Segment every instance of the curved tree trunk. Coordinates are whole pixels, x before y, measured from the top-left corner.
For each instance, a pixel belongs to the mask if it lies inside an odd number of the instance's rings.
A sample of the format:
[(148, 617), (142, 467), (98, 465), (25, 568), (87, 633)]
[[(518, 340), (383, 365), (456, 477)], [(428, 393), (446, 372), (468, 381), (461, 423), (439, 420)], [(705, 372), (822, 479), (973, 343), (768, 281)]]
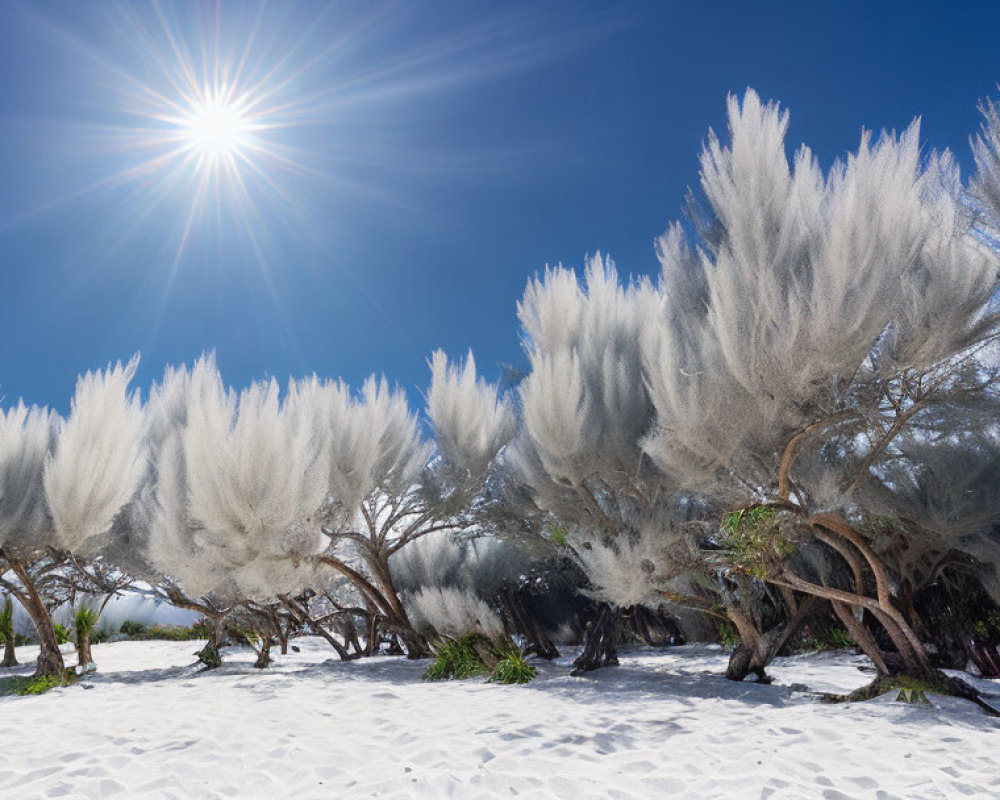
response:
[(618, 665), (616, 636), (617, 632), (618, 613), (607, 603), (603, 602), (597, 605), (591, 617), (587, 622), (584, 637), (583, 651), (573, 663), (572, 675), (578, 675), (605, 667)]
[(35, 676), (64, 675), (66, 670), (64, 661), (58, 643), (51, 617), (29, 574), (23, 564), (17, 559), (8, 557), (7, 561), (23, 587), (23, 591), (18, 595), (18, 599), (29, 615), (39, 637), (40, 651), (36, 664)]
[(426, 639), (414, 629), (410, 621), (393, 583), (386, 557), (380, 552), (372, 552), (367, 555), (366, 561), (374, 574), (387, 607), (389, 620), (394, 631), (402, 640), (408, 659), (419, 659), (429, 657), (432, 653)]
[(261, 638), (261, 643), (256, 660), (253, 666), (258, 669), (264, 669), (272, 663), (272, 659), (270, 655), (270, 650), (272, 645), (270, 636), (265, 634)]
[(315, 634), (326, 640), (337, 653), (342, 661), (352, 660), (351, 654), (322, 626), (313, 619), (306, 608), (290, 597), (282, 597), (281, 602), (298, 624), (305, 626)]
[(206, 669), (214, 669), (219, 667), (222, 663), (220, 647), (223, 636), (225, 619), (228, 614), (220, 615), (216, 614), (209, 617), (212, 624), (212, 634), (204, 647), (196, 653), (199, 661), (203, 664)]
[(684, 638), (676, 622), (664, 613), (645, 606), (633, 606), (628, 613), (629, 624), (631, 628), (646, 644), (657, 647), (661, 647), (684, 644)]
[(747, 614), (735, 607), (729, 607), (726, 613), (737, 629), (740, 641), (731, 653), (725, 676), (728, 680), (743, 681), (751, 674), (755, 674), (760, 682), (769, 683), (771, 679), (767, 676), (765, 668), (770, 662), (767, 643), (763, 634)]
[(371, 604), (383, 618), (383, 627), (395, 634), (403, 641), (408, 659), (426, 658), (432, 653), (424, 637), (414, 630), (395, 589), (385, 559), (372, 548), (364, 553), (365, 562), (374, 574), (377, 586), (360, 573), (335, 557), (326, 554), (315, 557), (317, 561), (332, 567), (351, 581), (358, 589), (367, 603)]
[(782, 596), (787, 618), (764, 633), (751, 617), (735, 605), (727, 609), (727, 615), (739, 632), (741, 640), (731, 655), (725, 676), (728, 680), (741, 681), (753, 673), (757, 676), (758, 682), (771, 683), (771, 678), (766, 674), (766, 669), (803, 625), (813, 607), (815, 600), (808, 596), (802, 600), (797, 600), (791, 591), (783, 591)]
[(504, 607), (511, 619), (513, 632), (521, 635), (525, 638), (527, 646), (526, 652), (535, 654), (542, 658), (550, 660), (559, 657), (559, 652), (543, 628), (534, 610), (531, 595), (520, 589), (506, 589), (502, 595)]

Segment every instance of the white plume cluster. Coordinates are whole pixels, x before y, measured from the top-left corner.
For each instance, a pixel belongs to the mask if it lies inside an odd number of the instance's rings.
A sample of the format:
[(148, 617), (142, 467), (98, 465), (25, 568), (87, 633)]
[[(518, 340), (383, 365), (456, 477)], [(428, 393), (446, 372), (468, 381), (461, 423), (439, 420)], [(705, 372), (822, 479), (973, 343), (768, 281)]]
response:
[(646, 605), (654, 608), (664, 601), (661, 593), (679, 573), (676, 555), (670, 551), (673, 543), (664, 533), (664, 528), (656, 525), (646, 524), (610, 539), (595, 536), (578, 527), (571, 528), (567, 540), (567, 545), (589, 581), (589, 587), (582, 592), (598, 601), (607, 602), (618, 608)]
[(0, 410), (0, 545), (5, 551), (17, 553), (36, 551), (50, 541), (51, 524), (47, 508), (43, 482), (45, 465), (53, 444), (57, 427), (57, 416), (47, 409), (25, 406), (23, 402), (5, 410)]
[(104, 370), (86, 373), (78, 381), (69, 416), (60, 426), (54, 450), (46, 459), (44, 488), (58, 543), (70, 551), (81, 552), (87, 540), (109, 531), (116, 516), (135, 494), (144, 475), (146, 455), (143, 438), (143, 408), (137, 391), (130, 392), (129, 387), (138, 366), (138, 356), (125, 365), (119, 363)]
[(470, 351), (463, 365), (450, 365), (444, 351), (437, 350), (430, 360), (432, 379), (427, 395), (426, 411), (433, 427), (437, 450), (449, 465), (461, 465), (474, 480), (480, 480), (486, 473), (490, 464), (515, 433), (516, 419), (510, 401), (500, 396), (497, 387), (477, 377), (474, 357)]
[[(845, 406), (857, 382), (926, 367), (955, 355), (982, 338), (997, 320), (987, 307), (997, 284), (997, 256), (970, 236), (971, 218), (960, 205), (958, 172), (950, 155), (933, 154), (922, 164), (916, 122), (900, 136), (864, 134), (858, 150), (824, 176), (810, 150), (801, 147), (790, 165), (783, 149), (788, 115), (749, 90), (742, 101), (729, 99), (730, 146), (711, 135), (701, 158), (701, 177), (710, 223), (693, 254), (675, 227), (660, 242), (663, 276), (642, 337), (644, 368), (658, 419), (655, 427), (642, 446), (661, 468), (689, 482), (698, 475), (711, 479), (719, 466), (762, 482), (790, 433)], [(690, 296), (704, 295), (704, 309), (687, 309)]]
[(452, 587), (427, 587), (418, 591), (409, 598), (408, 607), (415, 629), (455, 639), (468, 634), (478, 633), (498, 642), (504, 638), (504, 627), (501, 619), (484, 601), (468, 590)]
[(290, 408), (311, 430), (328, 432), (331, 443), (327, 453), (329, 492), (333, 499), (352, 512), (359, 510), (363, 500), (377, 490), (405, 489), (415, 482), (429, 457), (430, 446), (422, 441), (416, 415), (410, 412), (406, 397), (402, 391), (390, 389), (385, 378), (368, 377), (357, 396), (341, 381), (321, 381), (315, 377), (298, 384), (291, 394)]
[[(330, 439), (324, 430), (314, 430), (289, 398), (282, 402), (276, 382), (256, 382), (239, 394), (225, 388), (212, 359), (203, 357), (190, 371), (171, 369), (153, 395), (154, 417), (173, 420), (175, 427), (159, 449), (150, 557), (159, 570), (175, 579), (194, 596), (226, 590), (254, 599), (269, 599), (277, 593), (298, 591), (313, 582), (314, 573), (299, 563), (324, 549), (326, 542), (313, 518), (326, 500)], [(299, 389), (293, 384), (287, 397), (299, 397)], [(183, 396), (183, 408), (174, 400)]]
[(639, 294), (647, 290), (645, 284), (622, 286), (612, 262), (598, 256), (588, 261), (583, 287), (572, 271), (561, 267), (547, 270), (543, 278), (531, 281), (518, 308), (532, 370), (520, 388), (525, 436), (519, 444), (515, 458), (525, 472), (531, 472), (531, 461), (536, 458), (552, 481), (563, 486), (579, 486), (596, 473), (618, 486), (635, 479), (642, 467), (638, 440), (650, 423), (651, 408), (642, 376), (638, 340), (642, 329), (637, 310)]

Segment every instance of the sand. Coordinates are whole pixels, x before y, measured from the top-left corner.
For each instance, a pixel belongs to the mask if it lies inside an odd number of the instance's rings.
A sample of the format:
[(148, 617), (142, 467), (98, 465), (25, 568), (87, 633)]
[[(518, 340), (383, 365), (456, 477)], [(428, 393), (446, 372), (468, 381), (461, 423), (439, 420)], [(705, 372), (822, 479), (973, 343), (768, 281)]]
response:
[[(929, 709), (887, 699), (852, 705), (821, 705), (810, 690), (847, 691), (870, 680), (865, 659), (845, 651), (781, 659), (773, 666), (775, 685), (735, 684), (720, 678), (727, 656), (717, 647), (694, 646), (623, 653), (621, 666), (574, 679), (567, 674), (569, 658), (541, 665), (539, 679), (527, 686), (498, 686), (475, 680), (431, 684), (420, 680), (425, 663), (382, 657), (342, 665), (319, 639), (301, 638), (301, 653), (280, 657), (268, 671), (253, 670), (249, 651), (226, 650), (229, 663), (219, 670), (201, 673), (191, 665), (198, 642), (116, 642), (93, 648), (100, 670), (81, 684), (36, 697), (0, 697), (0, 797), (311, 798), (369, 797), (392, 798), (848, 798), (1000, 798), (1000, 725), (970, 703), (939, 697)], [(21, 648), (19, 658), (32, 658), (32, 648)], [(996, 693), (1000, 687), (983, 681), (982, 688)], [(0, 673), (30, 672), (30, 666)]]

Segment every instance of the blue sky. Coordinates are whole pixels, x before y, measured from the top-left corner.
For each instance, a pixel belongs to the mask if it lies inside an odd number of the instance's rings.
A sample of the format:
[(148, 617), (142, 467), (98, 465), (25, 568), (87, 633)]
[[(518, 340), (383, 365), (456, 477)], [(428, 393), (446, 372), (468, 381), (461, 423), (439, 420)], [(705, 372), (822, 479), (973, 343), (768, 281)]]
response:
[[(901, 128), (921, 114), (926, 145), (952, 148), (968, 169), (968, 137), (978, 125), (976, 105), (1000, 80), (1000, 3), (491, 2), (363, 3), (144, 3), (0, 2), (0, 395), (66, 408), (77, 373), (142, 351), (141, 384), (148, 385), (168, 363), (184, 362), (213, 347), (228, 382), (319, 372), (358, 384), (369, 372), (383, 372), (416, 395), (428, 375), (425, 359), (438, 346), (457, 356), (471, 346), (488, 377), (522, 361), (514, 307), (529, 276), (551, 262), (581, 267), (584, 255), (599, 249), (614, 256), (622, 272), (654, 272), (653, 240), (679, 213), (686, 187), (697, 181), (697, 152), (708, 128), (723, 125), (725, 93), (751, 86), (791, 110), (790, 143), (810, 143), (825, 164), (857, 143), (861, 128)], [(246, 189), (240, 205), (227, 176), (199, 174), (198, 167), (163, 154), (163, 124), (140, 115), (173, 91), (169, 80), (182, 63), (185, 52), (199, 81), (212, 82), (211, 61), (246, 52), (243, 76), (275, 89), (260, 119), (274, 124), (254, 138), (266, 156), (241, 167)]]

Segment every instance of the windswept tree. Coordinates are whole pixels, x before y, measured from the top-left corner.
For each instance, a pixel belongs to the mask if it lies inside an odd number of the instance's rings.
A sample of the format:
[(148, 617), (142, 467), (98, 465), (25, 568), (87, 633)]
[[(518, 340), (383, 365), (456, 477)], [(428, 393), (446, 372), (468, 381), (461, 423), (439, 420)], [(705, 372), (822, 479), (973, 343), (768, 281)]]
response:
[(18, 599), (31, 618), (39, 638), (40, 652), (35, 673), (39, 675), (60, 674), (65, 670), (52, 622), (32, 572), (32, 565), (44, 559), (60, 561), (73, 568), (73, 559), (96, 552), (109, 534), (116, 517), (137, 492), (143, 473), (142, 409), (138, 393), (128, 390), (139, 360), (134, 359), (126, 365), (119, 364), (79, 377), (69, 416), (63, 421), (50, 411), (19, 405), (0, 415), (0, 555), (14, 580), (4, 580), (4, 587)]
[(662, 591), (701, 564), (694, 527), (682, 524), (686, 511), (673, 479), (657, 467), (640, 446), (653, 421), (653, 408), (648, 394), (639, 344), (651, 287), (646, 282), (622, 284), (612, 263), (598, 256), (588, 261), (583, 282), (570, 270), (558, 266), (530, 282), (518, 309), (531, 370), (519, 387), (522, 427), (507, 459), (512, 479), (524, 484), (537, 511), (550, 515), (550, 526), (590, 580), (590, 595), (601, 602), (589, 626), (584, 650), (575, 665), (579, 671), (616, 663), (616, 626), (622, 613), (644, 604), (656, 607), (663, 601)]
[[(711, 494), (735, 515), (727, 533), (734, 569), (751, 571), (776, 586), (829, 600), (845, 622), (855, 609), (865, 609), (884, 629), (900, 656), (898, 666), (877, 663), (880, 670), (930, 674), (928, 652), (902, 610), (884, 558), (875, 551), (862, 523), (859, 490), (896, 456), (899, 438), (956, 398), (984, 391), (996, 377), (977, 354), (995, 334), (997, 318), (991, 301), (997, 286), (998, 257), (973, 231), (974, 218), (962, 201), (960, 174), (949, 153), (921, 155), (916, 122), (900, 135), (863, 135), (859, 149), (824, 174), (809, 149), (802, 147), (790, 164), (784, 148), (788, 114), (749, 91), (741, 101), (729, 98), (730, 144), (711, 134), (701, 157), (701, 186), (707, 206), (695, 217), (695, 247), (675, 225), (659, 243), (663, 272), (656, 296), (656, 323), (643, 327), (643, 367), (657, 419), (642, 448), (661, 469), (686, 485)], [(827, 585), (798, 569), (793, 555), (812, 542), (851, 565), (860, 578), (849, 588)], [(900, 530), (904, 540), (923, 536), (919, 529)], [(767, 657), (760, 643), (752, 643), (758, 661)]]
[(404, 394), (372, 376), (356, 395), (343, 383), (313, 381), (302, 386), (303, 407), (311, 408), (311, 428), (330, 431), (329, 497), (322, 531), (330, 537), (330, 549), (316, 559), (349, 578), (361, 594), (370, 614), (382, 630), (400, 637), (411, 657), (426, 654), (426, 643), (413, 627), (392, 578), (390, 559), (413, 541), (432, 532), (463, 530), (474, 524), (473, 508), (477, 492), (483, 487), (492, 464), (513, 430), (513, 416), (507, 404), (498, 398), (496, 388), (477, 378), (471, 353), (463, 367), (450, 366), (444, 355), (436, 352), (431, 362), (432, 382), (427, 395), (427, 411), (438, 447), (423, 438), (417, 416), (410, 411)]
[(150, 404), (172, 430), (158, 437), (155, 491), (149, 496), (152, 503), (148, 557), (157, 570), (176, 584), (166, 592), (174, 601), (198, 609), (213, 621), (216, 634), (202, 660), (217, 665), (221, 623), (239, 600), (276, 603), (283, 594), (297, 594), (317, 580), (309, 560), (326, 546), (314, 519), (325, 499), (329, 437), (307, 425), (308, 418), (299, 413), (297, 386), (293, 383), (283, 402), (276, 381), (255, 382), (238, 394), (225, 388), (212, 358), (201, 358), (191, 370), (168, 370), (164, 385), (155, 390)]

